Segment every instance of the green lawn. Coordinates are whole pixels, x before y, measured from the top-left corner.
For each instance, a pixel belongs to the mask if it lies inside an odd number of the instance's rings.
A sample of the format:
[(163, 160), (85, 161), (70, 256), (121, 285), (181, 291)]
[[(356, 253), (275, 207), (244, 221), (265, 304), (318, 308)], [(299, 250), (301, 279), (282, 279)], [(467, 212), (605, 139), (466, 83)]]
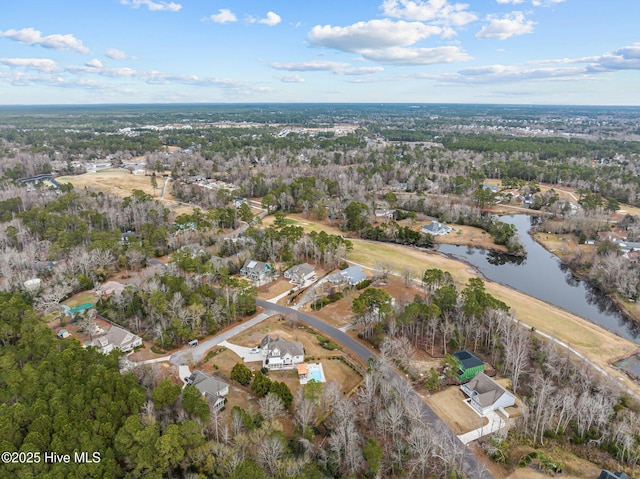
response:
[(62, 303), (70, 307), (74, 307), (82, 304), (89, 303), (95, 303), (97, 299), (93, 291), (85, 291), (76, 294), (67, 300)]

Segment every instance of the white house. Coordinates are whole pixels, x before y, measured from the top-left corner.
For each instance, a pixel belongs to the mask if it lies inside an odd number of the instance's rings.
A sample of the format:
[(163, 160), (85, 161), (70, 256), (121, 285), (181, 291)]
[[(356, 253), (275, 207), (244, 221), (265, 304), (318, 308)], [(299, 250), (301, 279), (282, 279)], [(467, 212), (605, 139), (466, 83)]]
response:
[(142, 338), (120, 327), (113, 325), (104, 335), (94, 339), (91, 345), (96, 346), (105, 354), (109, 354), (112, 350), (117, 349), (123, 352), (131, 352), (134, 348), (142, 345)]
[(290, 280), (290, 283), (295, 284), (303, 284), (315, 276), (315, 270), (313, 266), (307, 263), (303, 263), (292, 267), (284, 272), (284, 277)]
[(483, 373), (479, 373), (467, 383), (461, 386), (462, 391), (469, 397), (469, 403), (479, 414), (484, 416), (490, 412), (507, 408), (515, 404), (515, 396)]
[(366, 274), (363, 271), (360, 266), (353, 266), (333, 274), (326, 279), (331, 283), (336, 284), (347, 282), (349, 285), (354, 286), (367, 278)]
[(391, 219), (393, 219), (395, 211), (394, 210), (386, 209), (376, 209), (374, 213), (376, 217)]
[(229, 384), (226, 383), (203, 372), (196, 370), (185, 380), (187, 384), (191, 384), (195, 386), (218, 411), (224, 406), (225, 401), (224, 397), (229, 393)]
[(421, 231), (422, 233), (429, 234), (433, 236), (443, 236), (449, 234), (454, 229), (446, 225), (437, 221), (434, 221), (428, 225), (422, 226)]
[(280, 338), (266, 335), (261, 342), (261, 350), (263, 358), (263, 367), (270, 369), (292, 369), (298, 364), (304, 362), (304, 349), (301, 343), (294, 341), (287, 341)]

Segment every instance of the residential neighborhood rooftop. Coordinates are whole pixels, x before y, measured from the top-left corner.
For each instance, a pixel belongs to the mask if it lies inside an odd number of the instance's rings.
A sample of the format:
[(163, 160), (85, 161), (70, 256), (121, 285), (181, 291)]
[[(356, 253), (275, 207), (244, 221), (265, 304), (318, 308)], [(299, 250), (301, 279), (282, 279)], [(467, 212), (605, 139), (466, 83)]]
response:
[(196, 370), (187, 379), (187, 383), (193, 385), (204, 395), (206, 395), (214, 399), (222, 395), (229, 386), (230, 385), (201, 371)]
[(475, 399), (483, 408), (494, 404), (499, 398), (505, 394), (511, 394), (504, 388), (483, 373), (479, 373), (465, 385), (469, 391), (475, 391), (476, 394)]

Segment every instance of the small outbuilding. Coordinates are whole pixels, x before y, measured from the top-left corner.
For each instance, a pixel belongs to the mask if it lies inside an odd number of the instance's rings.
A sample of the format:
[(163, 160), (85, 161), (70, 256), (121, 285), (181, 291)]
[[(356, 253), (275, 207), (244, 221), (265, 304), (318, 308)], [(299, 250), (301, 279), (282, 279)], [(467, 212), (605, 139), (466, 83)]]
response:
[(460, 382), (464, 382), (473, 378), (478, 374), (484, 371), (484, 362), (476, 356), (467, 350), (452, 353), (457, 362), (458, 366), (457, 377)]
[(66, 329), (62, 329), (56, 333), (56, 337), (60, 339), (66, 339), (72, 336), (70, 334)]

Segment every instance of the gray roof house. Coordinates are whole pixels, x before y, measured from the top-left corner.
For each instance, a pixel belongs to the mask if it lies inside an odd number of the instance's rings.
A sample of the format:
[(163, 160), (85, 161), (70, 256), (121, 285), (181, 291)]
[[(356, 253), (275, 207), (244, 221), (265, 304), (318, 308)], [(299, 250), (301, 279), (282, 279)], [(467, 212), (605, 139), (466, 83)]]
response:
[(123, 352), (131, 352), (134, 348), (142, 345), (142, 338), (118, 326), (112, 325), (110, 329), (103, 335), (97, 338), (94, 338), (91, 345), (96, 346), (105, 354), (109, 354), (112, 350), (117, 349)]
[(360, 266), (353, 266), (333, 274), (326, 279), (330, 282), (338, 284), (346, 282), (352, 286), (356, 285), (367, 278), (367, 277)]
[(467, 383), (461, 386), (462, 391), (469, 397), (469, 404), (481, 415), (485, 415), (492, 411), (502, 410), (515, 404), (515, 396), (483, 373), (479, 373)]
[(423, 233), (427, 233), (433, 236), (443, 236), (449, 234), (454, 229), (446, 225), (437, 221), (434, 221), (428, 225), (422, 226), (421, 231)]
[(248, 259), (244, 264), (240, 271), (240, 275), (246, 276), (250, 279), (254, 280), (258, 280), (262, 279), (265, 275), (271, 271), (271, 267), (266, 263), (254, 260)]
[(307, 280), (312, 278), (315, 274), (315, 270), (313, 266), (307, 263), (303, 263), (290, 268), (284, 272), (284, 278), (289, 279), (292, 284), (303, 284)]
[(221, 409), (224, 405), (225, 401), (224, 397), (229, 393), (229, 384), (226, 383), (203, 372), (195, 370), (189, 377), (185, 379), (186, 383), (193, 385), (204, 395), (209, 402), (213, 404), (216, 409)]
[(263, 366), (269, 369), (293, 369), (298, 364), (304, 362), (304, 348), (302, 344), (296, 341), (290, 341), (284, 340), (279, 337), (273, 337), (266, 335), (261, 342), (261, 350), (263, 358)]

